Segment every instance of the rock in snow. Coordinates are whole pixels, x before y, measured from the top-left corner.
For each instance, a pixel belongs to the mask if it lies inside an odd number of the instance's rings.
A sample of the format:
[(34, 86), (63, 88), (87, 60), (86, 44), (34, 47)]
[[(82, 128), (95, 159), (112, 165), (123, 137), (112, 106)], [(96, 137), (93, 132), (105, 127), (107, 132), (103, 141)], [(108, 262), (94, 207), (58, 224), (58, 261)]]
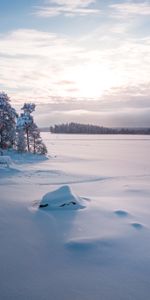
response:
[(50, 192), (44, 195), (40, 203), (39, 208), (45, 208), (49, 210), (58, 209), (66, 209), (73, 210), (85, 208), (85, 206), (83, 203), (83, 199), (73, 193), (68, 185), (65, 185), (56, 190), (52, 192)]

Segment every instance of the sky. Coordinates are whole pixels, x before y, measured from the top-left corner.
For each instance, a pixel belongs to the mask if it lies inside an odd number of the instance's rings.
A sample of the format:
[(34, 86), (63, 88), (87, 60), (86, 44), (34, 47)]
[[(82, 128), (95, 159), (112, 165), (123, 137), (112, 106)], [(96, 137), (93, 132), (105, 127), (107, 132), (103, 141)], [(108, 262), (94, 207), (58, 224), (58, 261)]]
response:
[(33, 0), (0, 0), (0, 91), (5, 91), (11, 99), (12, 104), (19, 110), (24, 102), (33, 102), (37, 104), (35, 116), (39, 126), (47, 126), (58, 123), (74, 121), (75, 122), (96, 124), (115, 127), (145, 127), (150, 126), (150, 1), (132, 0)]

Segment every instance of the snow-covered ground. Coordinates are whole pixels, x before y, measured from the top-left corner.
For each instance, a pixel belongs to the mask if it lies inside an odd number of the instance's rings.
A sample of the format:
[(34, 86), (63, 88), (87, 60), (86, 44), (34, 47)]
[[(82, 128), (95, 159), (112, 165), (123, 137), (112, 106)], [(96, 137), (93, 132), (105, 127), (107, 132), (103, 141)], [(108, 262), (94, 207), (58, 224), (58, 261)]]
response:
[[(0, 166), (0, 299), (5, 300), (121, 300), (150, 300), (150, 161), (149, 156), (150, 136), (112, 136), (52, 135), (43, 132), (43, 137), (49, 151), (49, 156), (46, 160), (40, 156), (28, 155), (22, 155), (10, 153), (13, 163), (10, 168)], [(67, 202), (70, 196), (73, 203), (75, 199), (84, 201), (84, 206), (80, 209), (66, 209), (60, 198), (62, 192), (63, 202), (67, 192)], [(55, 209), (39, 208), (42, 198), (47, 200), (53, 196), (62, 205)]]

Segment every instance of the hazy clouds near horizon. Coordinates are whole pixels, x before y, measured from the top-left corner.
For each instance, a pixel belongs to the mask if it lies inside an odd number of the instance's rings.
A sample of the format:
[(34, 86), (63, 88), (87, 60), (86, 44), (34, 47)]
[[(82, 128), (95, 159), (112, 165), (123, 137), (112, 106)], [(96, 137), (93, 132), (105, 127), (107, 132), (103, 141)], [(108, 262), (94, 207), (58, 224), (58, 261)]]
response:
[(144, 107), (136, 106), (131, 107), (127, 106), (123, 108), (115, 103), (114, 102), (114, 107), (116, 104), (116, 108), (109, 107), (102, 107), (99, 102), (95, 101), (92, 106), (91, 102), (84, 101), (84, 103), (79, 103), (73, 104), (65, 103), (61, 105), (59, 104), (44, 104), (46, 105), (38, 104), (36, 110), (34, 114), (36, 121), (40, 127), (46, 127), (54, 124), (70, 122), (78, 122), (88, 124), (86, 123), (95, 124), (111, 127), (150, 127), (150, 109), (147, 104)]

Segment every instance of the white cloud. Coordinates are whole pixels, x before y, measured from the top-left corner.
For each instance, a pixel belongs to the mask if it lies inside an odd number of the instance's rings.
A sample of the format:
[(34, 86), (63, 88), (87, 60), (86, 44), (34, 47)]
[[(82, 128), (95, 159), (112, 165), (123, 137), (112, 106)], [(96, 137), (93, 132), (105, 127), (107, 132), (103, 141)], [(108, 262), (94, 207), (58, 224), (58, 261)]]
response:
[(91, 4), (92, 4), (96, 2), (96, 0), (75, 0), (77, 1), (73, 0), (52, 0), (48, 2), (50, 3), (54, 3), (58, 5), (69, 7), (73, 7), (75, 8), (82, 7), (87, 7)]
[[(43, 5), (35, 7), (35, 9), (34, 14), (37, 16), (46, 18), (48, 17), (52, 17), (61, 15), (68, 16), (75, 16), (79, 15), (83, 16), (90, 15), (103, 14), (105, 15), (107, 19), (112, 17), (113, 16), (117, 17), (117, 18), (137, 16), (145, 16), (145, 17), (150, 15), (150, 5), (149, 1), (139, 2), (135, 1), (124, 1), (117, 3), (110, 4), (110, 1), (106, 1), (105, 3), (102, 2), (100, 3), (96, 0), (50, 0), (43, 4)], [(102, 4), (101, 5), (101, 9), (100, 9), (98, 4)]]
[(150, 3), (148, 2), (132, 2), (128, 1), (130, 2), (125, 2), (113, 4), (109, 6), (112, 9), (117, 13), (119, 17), (123, 16), (127, 17), (128, 16), (135, 16), (133, 15), (142, 16), (150, 16)]
[[(83, 50), (74, 45), (71, 40), (64, 37), (59, 37), (54, 34), (33, 30), (18, 30), (5, 35), (0, 35), (0, 77), (1, 78), (0, 85), (3, 88), (13, 90), (15, 95), (17, 89), (17, 98), (22, 99), (26, 97), (37, 98), (45, 97), (45, 101), (49, 99), (49, 95), (53, 95), (57, 96), (60, 93), (59, 82), (65, 80), (64, 76), (64, 69), (71, 64), (73, 65), (74, 59), (78, 57)], [(71, 79), (67, 78), (64, 84), (65, 88), (61, 87), (62, 95), (64, 94), (64, 90), (68, 88), (66, 82)], [(72, 88), (74, 84), (72, 81)], [(69, 86), (71, 88), (71, 82)]]
[(58, 16), (58, 15), (71, 16), (75, 16), (79, 15), (82, 16), (99, 14), (100, 12), (100, 10), (93, 8), (93, 4), (95, 4), (96, 0), (79, 0), (73, 1), (75, 0), (54, 0), (52, 1), (48, 1), (48, 3), (49, 4), (37, 7), (36, 8), (34, 14), (40, 17), (45, 17), (43, 18)]

